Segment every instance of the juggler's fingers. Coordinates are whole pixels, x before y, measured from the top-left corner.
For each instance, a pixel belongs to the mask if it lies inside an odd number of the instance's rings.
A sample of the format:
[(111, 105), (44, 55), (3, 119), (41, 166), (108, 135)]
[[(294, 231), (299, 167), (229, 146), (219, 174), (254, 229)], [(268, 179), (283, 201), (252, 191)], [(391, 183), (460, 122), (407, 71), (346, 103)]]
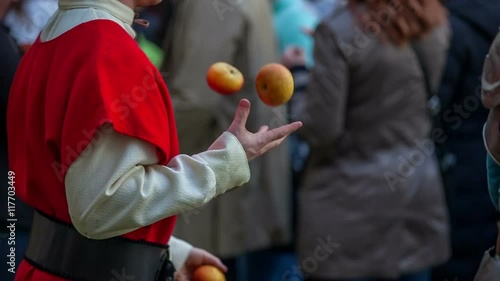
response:
[(246, 99), (242, 99), (239, 103), (239, 104), (236, 111), (234, 119), (231, 126), (235, 125), (236, 126), (245, 128), (248, 118), (250, 111), (251, 106), (250, 102)]
[(262, 150), (263, 153), (265, 153), (280, 145), (289, 135), (287, 135), (280, 139), (279, 139), (267, 144)]
[(270, 143), (283, 138), (289, 135), (297, 130), (301, 127), (302, 127), (302, 122), (293, 122), (293, 123), (279, 127), (269, 131), (265, 132), (262, 137), (262, 140), (265, 145), (264, 146)]

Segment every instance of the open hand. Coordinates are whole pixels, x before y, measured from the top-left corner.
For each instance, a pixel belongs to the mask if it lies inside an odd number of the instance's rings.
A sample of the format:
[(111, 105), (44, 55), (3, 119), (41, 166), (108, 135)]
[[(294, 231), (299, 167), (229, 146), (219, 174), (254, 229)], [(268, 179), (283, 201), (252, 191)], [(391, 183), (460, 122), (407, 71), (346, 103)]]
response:
[(211, 254), (204, 250), (197, 248), (193, 248), (190, 252), (188, 257), (184, 265), (180, 270), (176, 272), (175, 277), (175, 281), (190, 281), (195, 270), (199, 267), (205, 265), (211, 265), (216, 267), (223, 272), (227, 272), (227, 268), (220, 260), (220, 259)]
[(263, 126), (255, 133), (249, 132), (246, 128), (246, 124), (250, 111), (250, 102), (244, 98), (240, 102), (233, 121), (227, 131), (231, 133), (238, 138), (246, 153), (248, 160), (254, 159), (258, 157), (282, 143), (287, 136), (294, 132), (302, 126), (302, 122), (296, 122), (289, 124), (270, 130), (268, 126)]

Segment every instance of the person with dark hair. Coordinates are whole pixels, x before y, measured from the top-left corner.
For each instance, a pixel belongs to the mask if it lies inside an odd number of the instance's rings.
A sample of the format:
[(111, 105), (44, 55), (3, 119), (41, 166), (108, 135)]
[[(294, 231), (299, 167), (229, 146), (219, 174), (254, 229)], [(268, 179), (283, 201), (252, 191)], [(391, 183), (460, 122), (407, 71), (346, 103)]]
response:
[(59, 8), (42, 31), (39, 37), (22, 59), (11, 88), (7, 113), (10, 172), (8, 191), (13, 190), (35, 210), (29, 245), (23, 260), (16, 273), (16, 281), (110, 280), (171, 281), (188, 281), (199, 266), (210, 265), (224, 271), (228, 270), (217, 257), (172, 236), (178, 215), (202, 207), (215, 198), (248, 182), (251, 175), (248, 163), (281, 144), (288, 135), (301, 127), (300, 121), (273, 129), (262, 127), (254, 134), (245, 128), (250, 111), (250, 101), (242, 99), (233, 111), (234, 119), (206, 151), (190, 155), (179, 154), (176, 124), (169, 92), (159, 72), (134, 40), (136, 34), (131, 26), (134, 22), (146, 24), (136, 17), (134, 9), (158, 4), (159, 0), (59, 0)]
[[(16, 197), (8, 198), (7, 180), (9, 171), (6, 121), (7, 103), (11, 85), (22, 55), (17, 43), (9, 34), (8, 27), (2, 23), (5, 14), (14, 1), (8, 1), (0, 2), (0, 61), (1, 61), (0, 74), (0, 171), (6, 180), (2, 181), (2, 187), (0, 193), (0, 218), (2, 222), (0, 232), (0, 252), (2, 256), (2, 265), (0, 273), (0, 280), (5, 281), (9, 281), (14, 280), (14, 272), (19, 265), (28, 243), (33, 210)], [(9, 203), (11, 208), (14, 206), (16, 211), (15, 217), (8, 217)], [(16, 219), (15, 228), (8, 227), (11, 223), (9, 219)], [(10, 239), (11, 233), (15, 233), (15, 240)], [(10, 251), (12, 246), (15, 251)], [(8, 271), (11, 267), (12, 271)]]
[[(488, 116), (488, 110), (482, 107), (480, 97), (482, 71), (485, 58), (500, 26), (500, 0), (448, 0), (444, 2), (449, 11), (448, 16), (452, 32), (452, 36), (445, 69), (439, 92), (442, 109), (439, 115), (441, 126), (447, 138), (441, 145), (447, 152), (454, 156), (455, 162), (449, 171), (443, 175), (446, 188), (451, 226), (452, 256), (449, 262), (435, 270), (433, 276), (437, 280), (472, 280), (480, 262), (485, 248), (494, 243), (496, 239), (495, 210), (490, 201), (487, 189), (486, 154), (482, 138), (482, 128)], [(471, 208), (471, 206), (481, 206), (481, 208)]]
[[(437, 137), (431, 131), (431, 122), (427, 106), (428, 96), (437, 92), (445, 62), (449, 39), (449, 29), (446, 19), (446, 11), (437, 0), (413, 1), (374, 0), (370, 1), (352, 0), (346, 5), (338, 8), (321, 22), (315, 32), (314, 66), (311, 71), (307, 92), (294, 109), (305, 127), (296, 133), (307, 141), (311, 150), (298, 196), (298, 251), (303, 275), (309, 280), (375, 280), (430, 281), (431, 268), (445, 262), (450, 256), (449, 228), (445, 197), (431, 137)], [(294, 280), (296, 273), (292, 269), (284, 275), (285, 280)]]

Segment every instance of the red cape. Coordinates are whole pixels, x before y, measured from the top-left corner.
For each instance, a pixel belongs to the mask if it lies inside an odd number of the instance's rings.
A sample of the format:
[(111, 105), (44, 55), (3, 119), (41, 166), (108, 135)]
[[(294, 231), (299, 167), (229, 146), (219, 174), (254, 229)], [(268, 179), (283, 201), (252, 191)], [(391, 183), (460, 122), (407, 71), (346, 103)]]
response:
[[(71, 222), (65, 194), (64, 179), (67, 170), (85, 149), (96, 134), (96, 128), (105, 123), (111, 123), (117, 132), (147, 141), (156, 146), (160, 163), (164, 165), (179, 152), (173, 110), (167, 89), (160, 74), (128, 33), (114, 22), (106, 20), (94, 20), (80, 25), (52, 40), (44, 43), (37, 41), (23, 58), (16, 75), (10, 94), (8, 108), (8, 127), (9, 157), (11, 170), (15, 172), (16, 192), (19, 197), (31, 206), (47, 214), (67, 222)], [(166, 244), (172, 234), (176, 217), (171, 217), (123, 236), (135, 240), (143, 240), (154, 243)], [(42, 281), (63, 280), (34, 269), (24, 261), (15, 280), (31, 280)]]

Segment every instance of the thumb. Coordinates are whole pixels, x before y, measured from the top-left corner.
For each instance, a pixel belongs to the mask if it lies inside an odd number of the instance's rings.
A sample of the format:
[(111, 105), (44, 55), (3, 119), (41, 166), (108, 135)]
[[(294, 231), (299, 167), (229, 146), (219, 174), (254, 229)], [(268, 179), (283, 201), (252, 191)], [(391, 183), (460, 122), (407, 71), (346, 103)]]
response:
[(236, 126), (241, 128), (245, 128), (248, 118), (250, 111), (250, 106), (251, 108), (250, 102), (246, 99), (242, 99), (240, 102), (236, 111), (234, 119), (231, 126)]

